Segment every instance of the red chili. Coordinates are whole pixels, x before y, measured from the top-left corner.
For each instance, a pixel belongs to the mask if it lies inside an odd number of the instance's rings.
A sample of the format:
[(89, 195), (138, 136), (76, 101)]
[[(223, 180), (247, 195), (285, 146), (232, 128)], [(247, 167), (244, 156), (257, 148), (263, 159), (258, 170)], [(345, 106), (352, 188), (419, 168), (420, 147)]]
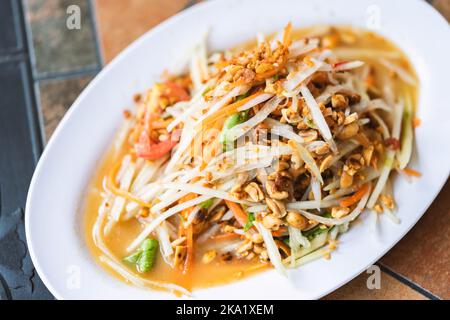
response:
[(333, 64), (333, 68), (335, 68), (341, 65), (348, 63), (348, 61), (340, 61), (342, 62), (338, 62)]
[(389, 148), (393, 150), (399, 150), (400, 148), (400, 141), (398, 139), (394, 138), (389, 138), (384, 141), (386, 146)]

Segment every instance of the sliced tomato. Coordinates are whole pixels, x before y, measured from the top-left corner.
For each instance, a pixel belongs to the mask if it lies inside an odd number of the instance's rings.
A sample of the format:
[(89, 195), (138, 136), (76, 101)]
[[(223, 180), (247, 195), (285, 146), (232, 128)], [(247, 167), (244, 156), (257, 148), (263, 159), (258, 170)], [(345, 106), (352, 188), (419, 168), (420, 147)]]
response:
[(154, 142), (150, 139), (149, 134), (145, 131), (143, 131), (138, 141), (135, 146), (136, 155), (141, 158), (149, 160), (155, 160), (160, 158), (169, 153), (178, 142), (179, 134), (177, 138), (173, 133), (170, 138), (165, 141), (158, 142)]
[(190, 100), (190, 97), (187, 91), (180, 85), (174, 82), (169, 81), (165, 83), (168, 89), (168, 96), (173, 97), (179, 101), (186, 101)]

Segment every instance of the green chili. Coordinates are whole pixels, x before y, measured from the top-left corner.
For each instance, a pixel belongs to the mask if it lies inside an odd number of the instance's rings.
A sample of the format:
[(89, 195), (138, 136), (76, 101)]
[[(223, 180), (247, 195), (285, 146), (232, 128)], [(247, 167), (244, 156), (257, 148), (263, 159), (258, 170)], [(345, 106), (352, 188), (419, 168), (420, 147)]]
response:
[(136, 264), (141, 256), (142, 252), (140, 250), (124, 258), (123, 261), (127, 262), (131, 264)]
[(239, 101), (249, 96), (249, 93), (247, 93), (237, 96), (235, 101)]
[(138, 270), (143, 273), (149, 271), (153, 266), (156, 256), (158, 245), (158, 241), (154, 239), (148, 239), (143, 242), (141, 246), (142, 254), (138, 261), (137, 266), (138, 264)]
[(204, 201), (199, 204), (200, 208), (204, 209), (208, 209), (212, 206), (214, 202), (213, 198), (211, 198), (209, 199)]
[(224, 148), (224, 151), (230, 150), (230, 149), (234, 148), (234, 140), (230, 139), (228, 135), (229, 130), (237, 125), (246, 121), (248, 117), (248, 113), (245, 111), (243, 112), (239, 112), (234, 114), (230, 116), (225, 120), (224, 124), (219, 140), (222, 144)]
[(138, 271), (143, 273), (149, 271), (153, 267), (157, 252), (158, 245), (158, 241), (154, 239), (146, 239), (141, 245), (138, 251), (129, 256), (123, 259), (126, 262), (136, 265)]
[(312, 119), (306, 117), (304, 118), (305, 120), (305, 124), (309, 127), (313, 129), (317, 129), (317, 127)]
[(247, 220), (247, 221), (244, 227), (244, 231), (247, 232), (253, 225), (253, 221), (255, 221), (255, 218), (253, 213), (248, 213)]
[(307, 231), (303, 232), (303, 235), (309, 239), (310, 241), (320, 234), (329, 230), (330, 229), (323, 226), (325, 225), (318, 225), (313, 228)]

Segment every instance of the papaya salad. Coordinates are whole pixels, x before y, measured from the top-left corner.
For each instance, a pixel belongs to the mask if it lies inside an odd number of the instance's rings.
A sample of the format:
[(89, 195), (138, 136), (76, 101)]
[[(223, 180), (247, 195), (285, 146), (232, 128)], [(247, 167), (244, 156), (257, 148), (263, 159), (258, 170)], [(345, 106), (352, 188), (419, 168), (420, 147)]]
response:
[(375, 217), (382, 213), (398, 224), (392, 179), (396, 173), (406, 177), (421, 175), (408, 166), (412, 155), (414, 130), (420, 121), (414, 117), (418, 82), (412, 67), (401, 51), (387, 40), (369, 31), (345, 27), (320, 26), (295, 31), (290, 24), (273, 36), (258, 35), (256, 41), (225, 51), (208, 53), (204, 42), (193, 49), (186, 72), (174, 75), (166, 72), (147, 92), (134, 96), (135, 108), (124, 110), (124, 122), (107, 157), (98, 172), (88, 195), (86, 228), (91, 249), (102, 265), (121, 278), (138, 286), (157, 288), (188, 295), (193, 288), (226, 283), (272, 267), (285, 276), (287, 268), (295, 268), (318, 258), (329, 258), (338, 245), (338, 235), (345, 232), (364, 210)]

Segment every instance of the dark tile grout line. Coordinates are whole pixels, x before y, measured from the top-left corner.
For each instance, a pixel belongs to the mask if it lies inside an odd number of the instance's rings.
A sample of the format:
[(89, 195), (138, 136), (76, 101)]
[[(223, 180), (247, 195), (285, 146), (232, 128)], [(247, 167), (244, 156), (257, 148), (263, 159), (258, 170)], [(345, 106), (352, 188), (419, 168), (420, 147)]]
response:
[(35, 53), (33, 44), (31, 27), (27, 21), (26, 10), (27, 7), (26, 0), (20, 0), (21, 13), (21, 23), (25, 41), (23, 41), (27, 49), (28, 55), (27, 61), (30, 69), (33, 82), (32, 86), (33, 90), (33, 95), (35, 108), (35, 112), (37, 115), (37, 119), (39, 130), (40, 143), (41, 147), (40, 151), (42, 154), (45, 144), (45, 139), (44, 122), (40, 99), (39, 87), (36, 84), (36, 72), (34, 67), (36, 64)]
[[(7, 282), (6, 281), (2, 275), (0, 273), (0, 284), (3, 289), (5, 294), (4, 299), (7, 300), (12, 300), (12, 297), (10, 289)], [(0, 294), (0, 300), (3, 300), (3, 298)]]
[(429, 291), (420, 286), (408, 278), (393, 270), (382, 263), (377, 261), (376, 265), (380, 267), (381, 271), (382, 271), (391, 276), (403, 284), (409, 287), (415, 291), (426, 297), (431, 300), (441, 300), (441, 298), (435, 295)]
[(28, 59), (28, 54), (25, 52), (21, 51), (17, 51), (15, 52), (0, 52), (0, 63), (5, 63), (22, 61)]
[(21, 23), (23, 27), (24, 37), (25, 41), (23, 41), (28, 50), (27, 50), (29, 54), (29, 61), (31, 66), (32, 76), (34, 80), (36, 77), (36, 72), (34, 67), (36, 64), (35, 54), (34, 47), (32, 39), (32, 32), (31, 27), (27, 22), (26, 9), (27, 7), (26, 0), (21, 0), (20, 2), (20, 6), (22, 10), (22, 19)]
[(24, 1), (17, 2), (13, 1), (15, 4), (14, 10), (15, 9), (19, 18), (18, 25), (24, 54), (23, 56), (26, 67), (26, 70), (28, 74), (27, 80), (28, 84), (26, 87), (25, 97), (27, 101), (28, 111), (28, 120), (30, 127), (30, 134), (32, 143), (34, 159), (36, 165), (43, 150), (44, 144), (42, 125), (42, 117), (39, 105), (36, 99), (36, 94), (34, 84), (32, 59), (33, 55), (31, 51), (30, 44), (28, 37), (28, 32), (26, 20)]
[(98, 29), (98, 23), (96, 13), (96, 8), (94, 3), (93, 0), (88, 0), (89, 10), (90, 14), (93, 33), (94, 40), (96, 49), (97, 61), (97, 62), (100, 67), (100, 70), (104, 65), (104, 60), (100, 41), (100, 37)]
[(80, 69), (71, 71), (54, 73), (43, 74), (38, 76), (33, 79), (38, 83), (42, 81), (53, 80), (63, 80), (72, 78), (80, 76), (91, 75), (95, 75), (99, 72), (100, 72), (102, 68), (100, 66), (96, 66), (92, 65), (93, 66), (89, 66), (81, 68)]
[[(14, 24), (16, 29), (21, 31), (20, 33), (16, 35), (16, 39), (19, 41), (18, 46), (16, 49), (17, 52), (25, 51), (26, 47), (24, 41), (24, 34), (22, 28), (22, 23), (21, 18), (19, 14), (15, 14), (13, 17), (14, 21)], [(18, 13), (20, 10), (20, 4), (16, 1), (12, 1), (12, 9), (14, 13)]]

